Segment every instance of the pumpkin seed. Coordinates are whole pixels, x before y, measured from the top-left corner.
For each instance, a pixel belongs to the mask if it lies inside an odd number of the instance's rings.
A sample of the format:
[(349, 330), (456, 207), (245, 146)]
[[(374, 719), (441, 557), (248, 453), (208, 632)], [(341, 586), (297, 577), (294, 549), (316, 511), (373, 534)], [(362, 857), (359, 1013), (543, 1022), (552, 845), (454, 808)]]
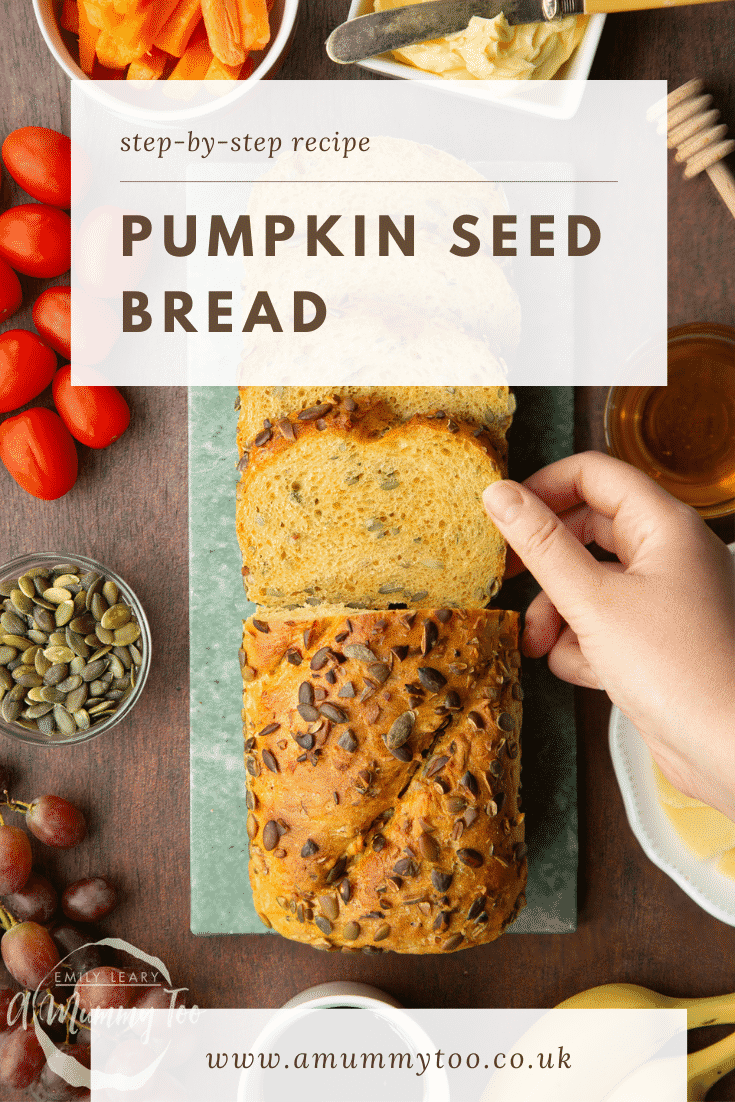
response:
[(47, 736), (52, 736), (56, 729), (55, 721), (52, 714), (50, 713), (37, 719), (37, 727), (38, 731)]
[(33, 603), (29, 596), (24, 593), (19, 589), (13, 589), (10, 595), (10, 599), (15, 610), (22, 615), (27, 615), (33, 612)]
[(78, 730), (83, 731), (88, 730), (91, 724), (91, 721), (88, 713), (83, 709), (78, 709), (73, 713), (73, 717)]
[(17, 651), (15, 648), (5, 645), (0, 645), (0, 666), (5, 666), (17, 656)]
[(55, 623), (57, 627), (62, 627), (68, 624), (74, 618), (74, 604), (72, 600), (61, 603), (57, 608), (55, 615)]
[(56, 704), (53, 709), (53, 715), (56, 726), (61, 733), (68, 736), (74, 734), (76, 730), (76, 723), (72, 715), (60, 704)]
[(74, 652), (69, 647), (63, 646), (49, 646), (43, 653), (46, 658), (55, 665), (60, 664), (66, 664), (71, 662), (75, 656)]
[(102, 616), (100, 620), (102, 628), (115, 631), (117, 629), (121, 628), (131, 620), (131, 609), (126, 605), (121, 603), (113, 606), (106, 611)]
[(63, 587), (51, 587), (43, 591), (43, 598), (47, 601), (54, 605), (58, 605), (62, 603), (72, 600), (73, 595), (69, 590)]
[(42, 701), (52, 705), (57, 704), (64, 704), (66, 700), (66, 694), (58, 689), (50, 686), (44, 686), (38, 691)]
[(33, 578), (27, 574), (18, 579), (18, 587), (24, 595), (32, 599), (36, 594)]
[[(138, 625), (135, 621), (131, 621), (120, 628), (114, 630), (114, 641), (116, 646), (127, 646), (135, 643), (140, 637), (141, 632)], [(135, 663), (135, 658), (131, 649), (131, 656)], [(140, 665), (137, 661), (135, 664)]]

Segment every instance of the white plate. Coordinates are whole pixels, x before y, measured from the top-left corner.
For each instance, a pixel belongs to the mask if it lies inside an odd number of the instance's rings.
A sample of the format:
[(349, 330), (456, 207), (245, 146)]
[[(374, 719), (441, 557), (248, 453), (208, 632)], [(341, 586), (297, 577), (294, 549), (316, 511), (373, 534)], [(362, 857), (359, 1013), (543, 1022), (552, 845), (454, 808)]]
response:
[[(591, 16), (582, 40), (570, 59), (552, 80), (501, 82), (476, 80), (472, 81), (445, 80), (434, 74), (427, 73), (383, 55), (359, 63), (362, 67), (392, 78), (429, 81), (441, 89), (462, 96), (483, 99), (504, 106), (552, 118), (565, 119), (573, 117), (579, 107), (606, 16), (600, 14)], [(351, 19), (373, 12), (373, 0), (352, 0), (347, 18)], [(497, 87), (499, 83), (516, 86), (510, 96), (506, 90), (499, 94)]]
[[(707, 862), (700, 860), (684, 844), (660, 805), (650, 753), (640, 734), (630, 720), (613, 706), (609, 727), (609, 738), (612, 760), (630, 826), (648, 858), (668, 875), (701, 907), (720, 921), (735, 927), (735, 881), (716, 870), (717, 857)], [(729, 549), (735, 553), (735, 544)]]

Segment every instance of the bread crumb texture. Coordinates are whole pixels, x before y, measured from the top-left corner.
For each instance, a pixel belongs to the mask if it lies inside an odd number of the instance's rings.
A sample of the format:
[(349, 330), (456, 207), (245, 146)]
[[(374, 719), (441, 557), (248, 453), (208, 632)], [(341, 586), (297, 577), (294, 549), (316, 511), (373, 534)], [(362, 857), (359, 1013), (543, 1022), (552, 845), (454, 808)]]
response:
[(392, 407), (381, 400), (358, 403), (351, 397), (326, 401), (266, 424), (241, 456), (237, 506), (237, 533), (243, 557), (245, 583), (249, 599), (262, 606), (341, 604), (359, 608), (380, 608), (394, 603), (414, 608), (456, 607), (481, 608), (498, 592), (505, 567), (505, 542), (483, 509), (481, 495), (486, 486), (504, 476), (502, 462), (485, 427), (457, 419), (443, 409), (396, 423)]

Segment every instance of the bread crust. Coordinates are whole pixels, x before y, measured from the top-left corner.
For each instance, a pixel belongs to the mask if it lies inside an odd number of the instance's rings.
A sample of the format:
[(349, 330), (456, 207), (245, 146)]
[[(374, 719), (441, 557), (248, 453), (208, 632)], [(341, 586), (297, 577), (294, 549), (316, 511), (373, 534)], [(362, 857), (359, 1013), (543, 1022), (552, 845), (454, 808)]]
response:
[(242, 652), (250, 873), (256, 910), (265, 924), (287, 937), (329, 951), (443, 953), (495, 940), (525, 904), (526, 864), (523, 813), (519, 808), (521, 698), (517, 613), (492, 610), (398, 610), (355, 613), (348, 609), (306, 619), (263, 611), (244, 624)]
[(326, 401), (337, 406), (349, 397), (361, 404), (372, 401), (383, 401), (394, 420), (407, 420), (416, 414), (429, 414), (441, 409), (450, 417), (484, 427), (505, 470), (507, 459), (506, 433), (510, 427), (516, 407), (515, 398), (507, 386), (479, 387), (380, 387), (346, 386), (334, 388), (323, 388), (284, 386), (243, 386), (238, 388), (239, 408), (237, 439), (239, 457), (249, 450), (255, 437), (284, 418), (296, 415), (304, 409)]
[[(286, 559), (290, 552), (300, 556), (303, 540), (288, 545), (285, 535), (282, 572), (285, 585), (276, 585), (276, 571), (262, 553), (264, 531), (255, 525), (269, 504), (254, 486), (256, 478), (270, 469), (275, 473), (294, 445), (308, 446), (310, 438), (348, 437), (357, 449), (375, 444), (400, 456), (401, 445), (420, 432), (433, 434), (429, 463), (450, 438), (458, 453), (470, 452), (485, 469), (485, 485), (504, 476), (502, 463), (485, 428), (448, 417), (444, 411), (415, 415), (406, 422), (396, 422), (391, 409), (381, 400), (359, 402), (349, 397), (336, 402), (326, 402), (285, 418), (262, 431), (242, 455), (239, 466), (242, 474), (237, 493), (237, 530), (249, 598), (259, 605), (341, 603), (378, 609), (391, 602), (430, 609), (438, 603), (480, 608), (498, 592), (505, 568), (505, 542), (486, 515), (478, 501), (471, 507), (480, 518), (486, 559), (485, 567), (475, 569), (474, 559), (461, 556), (456, 567), (462, 574), (459, 587), (449, 595), (443, 580), (443, 568), (427, 578), (427, 570), (415, 569), (412, 573), (390, 562), (393, 533), (381, 532), (380, 557), (384, 567), (378, 572), (367, 570), (365, 592), (350, 592), (348, 582), (339, 572), (330, 570), (329, 549), (334, 547), (328, 531), (319, 549), (319, 563), (313, 562), (310, 573), (302, 562), (298, 584)], [(400, 487), (390, 502), (411, 510), (412, 499), (421, 489)], [(431, 557), (431, 538), (442, 547), (442, 538), (436, 531), (415, 533), (425, 540), (425, 553)], [(359, 548), (361, 557), (373, 558), (375, 539), (365, 538)], [(402, 562), (406, 566), (409, 543), (406, 533), (394, 537), (401, 540)], [(285, 499), (276, 519), (282, 527), (291, 505)], [(440, 460), (449, 477), (452, 473), (451, 457)], [(328, 524), (335, 519), (327, 513)]]

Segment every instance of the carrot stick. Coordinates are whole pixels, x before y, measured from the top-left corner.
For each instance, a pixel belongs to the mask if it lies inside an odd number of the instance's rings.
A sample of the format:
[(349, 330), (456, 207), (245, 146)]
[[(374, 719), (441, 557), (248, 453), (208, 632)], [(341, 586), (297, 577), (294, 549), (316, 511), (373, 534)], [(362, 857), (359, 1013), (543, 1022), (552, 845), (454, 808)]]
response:
[(124, 45), (117, 37), (103, 31), (99, 35), (96, 45), (96, 54), (101, 64), (106, 68), (122, 70), (147, 52), (146, 42), (141, 41), (128, 46)]
[(155, 80), (160, 79), (163, 73), (168, 59), (165, 53), (153, 47), (151, 51), (131, 63), (127, 72), (127, 80)]
[(204, 77), (205, 80), (226, 81), (234, 81), (239, 79), (241, 71), (245, 65), (228, 66), (223, 64), (218, 58), (214, 57)]
[[(143, 42), (145, 51), (149, 49), (176, 7), (179, 0), (154, 0), (147, 7), (139, 9), (134, 13), (125, 17), (117, 29), (116, 36), (123, 45), (136, 48)], [(139, 52), (136, 56), (142, 56)]]
[(242, 33), (242, 45), (247, 52), (263, 49), (270, 40), (270, 29), (268, 15), (268, 9), (266, 0), (238, 0)]
[(61, 14), (60, 23), (61, 28), (75, 35), (79, 35), (79, 17), (77, 5), (75, 0), (64, 0)]
[(168, 80), (197, 80), (204, 79), (213, 59), (213, 55), (207, 40), (202, 40), (189, 45), (184, 54), (170, 75)]
[(87, 76), (91, 76), (95, 59), (96, 44), (100, 31), (90, 23), (84, 3), (79, 3), (78, 7), (79, 29), (79, 59), (80, 67)]
[(115, 11), (111, 0), (80, 0), (80, 4), (84, 7), (90, 23), (98, 29), (111, 34), (120, 23), (121, 18)]
[(202, 16), (201, 9), (201, 0), (179, 0), (176, 8), (154, 40), (154, 45), (175, 57), (179, 58), (183, 55)]

